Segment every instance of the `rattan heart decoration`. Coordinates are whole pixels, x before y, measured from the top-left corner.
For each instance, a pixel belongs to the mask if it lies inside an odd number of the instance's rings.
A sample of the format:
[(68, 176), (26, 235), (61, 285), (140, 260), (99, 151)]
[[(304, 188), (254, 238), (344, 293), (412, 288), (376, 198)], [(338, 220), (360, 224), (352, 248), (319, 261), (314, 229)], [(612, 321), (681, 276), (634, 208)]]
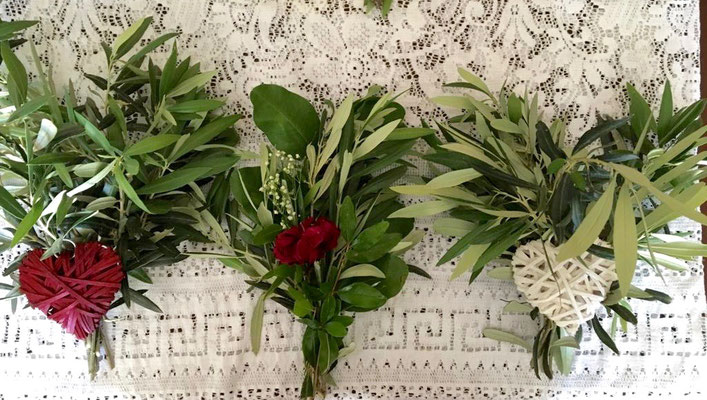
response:
[[(512, 259), (514, 280), (518, 289), (526, 298), (531, 305), (538, 308), (541, 313), (572, 334), (576, 332), (580, 324), (593, 318), (598, 307), (606, 297), (613, 281), (617, 280), (614, 262), (585, 253), (581, 257), (581, 262), (576, 259), (569, 259), (559, 264), (555, 263), (557, 248), (549, 243), (544, 244), (539, 240), (535, 240), (518, 247)], [(548, 258), (552, 266), (548, 265)]]
[(97, 242), (89, 242), (76, 245), (74, 251), (66, 251), (57, 256), (52, 256), (42, 260), (44, 250), (36, 249), (28, 253), (23, 259), (19, 269), (20, 289), (26, 296), (31, 306), (39, 309), (51, 319), (61, 324), (66, 331), (73, 334), (79, 339), (84, 339), (96, 329), (109, 307), (121, 285), (124, 274), (118, 254), (111, 249)]

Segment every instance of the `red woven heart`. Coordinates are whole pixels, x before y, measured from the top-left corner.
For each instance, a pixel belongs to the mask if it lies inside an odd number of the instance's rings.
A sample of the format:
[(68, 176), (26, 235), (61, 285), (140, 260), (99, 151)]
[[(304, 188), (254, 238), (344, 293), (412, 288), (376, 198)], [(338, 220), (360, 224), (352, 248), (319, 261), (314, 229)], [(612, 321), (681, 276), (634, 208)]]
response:
[(20, 276), (20, 289), (26, 296), (31, 306), (39, 309), (51, 319), (61, 324), (65, 330), (80, 339), (84, 339), (97, 328), (101, 319), (106, 313), (124, 277), (120, 257), (111, 249), (97, 242), (77, 244), (72, 254), (69, 250), (41, 261), (44, 250), (36, 249), (28, 253), (24, 258), (19, 268)]

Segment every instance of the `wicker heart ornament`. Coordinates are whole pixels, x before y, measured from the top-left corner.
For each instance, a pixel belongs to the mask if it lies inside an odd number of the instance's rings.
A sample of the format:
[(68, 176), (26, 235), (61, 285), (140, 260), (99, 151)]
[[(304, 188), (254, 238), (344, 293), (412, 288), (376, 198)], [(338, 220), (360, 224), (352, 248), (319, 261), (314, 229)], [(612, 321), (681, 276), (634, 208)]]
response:
[(512, 259), (514, 280), (518, 289), (526, 298), (531, 305), (538, 308), (541, 313), (571, 334), (576, 332), (580, 324), (593, 318), (598, 307), (606, 297), (613, 281), (617, 280), (614, 262), (584, 252), (580, 260), (570, 259), (558, 264), (555, 261), (558, 249), (549, 243), (544, 244), (539, 240), (535, 240), (518, 247)]
[(116, 293), (120, 288), (124, 275), (120, 258), (115, 251), (97, 242), (89, 242), (76, 245), (74, 251), (66, 251), (56, 256), (52, 256), (42, 260), (44, 250), (36, 249), (28, 253), (23, 259), (19, 269), (20, 289), (26, 296), (31, 306), (39, 309), (49, 318), (61, 324), (64, 329), (78, 338), (83, 339), (96, 330), (102, 318), (106, 313)]

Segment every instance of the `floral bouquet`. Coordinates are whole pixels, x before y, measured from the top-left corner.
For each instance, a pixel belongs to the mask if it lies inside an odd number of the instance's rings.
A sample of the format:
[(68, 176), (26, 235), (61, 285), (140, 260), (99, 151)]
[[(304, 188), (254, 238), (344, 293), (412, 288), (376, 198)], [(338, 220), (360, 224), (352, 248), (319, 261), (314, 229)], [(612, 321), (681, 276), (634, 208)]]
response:
[[(532, 344), (513, 334), (490, 328), (483, 331), (487, 337), (520, 345), (532, 354), (532, 366), (538, 377), (541, 371), (551, 378), (553, 361), (561, 372), (569, 373), (575, 348), (579, 348), (583, 323), (588, 322), (597, 336), (615, 353), (620, 354), (612, 338), (619, 323), (626, 332), (627, 323), (637, 323), (627, 298), (671, 302), (670, 297), (653, 289), (639, 289), (631, 284), (639, 259), (661, 273), (661, 267), (679, 271), (687, 267), (686, 261), (707, 254), (707, 246), (683, 239), (682, 234), (669, 231), (668, 222), (682, 215), (707, 225), (707, 217), (694, 210), (707, 199), (707, 187), (700, 181), (707, 175), (702, 164), (707, 152), (694, 152), (706, 140), (702, 138), (707, 129), (698, 119), (706, 103), (701, 100), (674, 113), (670, 85), (666, 84), (657, 119), (645, 99), (630, 85), (626, 86), (630, 99), (630, 117), (602, 120), (579, 138), (574, 146), (565, 146), (565, 126), (559, 119), (548, 125), (540, 119), (537, 96), (518, 96), (504, 89), (496, 98), (479, 78), (464, 70), (459, 71), (464, 80), (447, 86), (474, 90), (483, 94), (483, 101), (471, 96), (443, 96), (435, 99), (439, 104), (461, 109), (461, 113), (438, 125), (445, 142), (432, 135), (424, 136), (432, 151), (423, 158), (448, 170), (422, 184), (393, 187), (398, 193), (431, 196), (435, 199), (399, 210), (389, 218), (426, 216), (449, 211), (449, 216), (435, 220), (436, 231), (460, 238), (439, 260), (440, 265), (458, 257), (452, 279), (470, 271), (471, 283), (491, 260), (501, 265), (487, 272), (493, 277), (512, 280), (528, 302), (510, 301), (503, 311), (527, 313), (542, 326)], [(601, 306), (613, 317), (610, 332), (606, 331), (595, 314)]]
[(307, 100), (279, 86), (261, 85), (251, 91), (254, 121), (270, 141), (260, 146), (260, 166), (240, 168), (231, 175), (230, 185), (234, 200), (229, 204), (228, 219), (233, 255), (220, 255), (223, 263), (248, 275), (248, 284), (262, 290), (252, 314), (250, 328), (252, 351), (259, 352), (265, 300), (271, 299), (289, 310), (305, 327), (301, 345), (306, 369), (300, 396), (307, 398), (326, 391), (327, 384), (334, 384), (331, 373), (339, 361), (354, 349), (354, 343), (346, 343), (345, 338), (355, 313), (376, 310), (400, 292), (410, 272), (430, 277), (420, 269), (405, 262), (401, 256), (421, 240), (424, 232), (413, 230), (413, 219), (388, 219), (389, 215), (403, 207), (389, 187), (403, 176), (411, 165), (402, 158), (410, 152), (417, 138), (434, 133), (431, 129), (406, 127), (403, 123), (405, 111), (390, 94), (382, 94), (375, 86), (362, 98), (347, 97), (334, 111), (332, 103), (320, 116)]
[[(60, 104), (50, 72), (45, 73), (33, 44), (30, 48), (39, 81), (30, 83), (25, 67), (11, 49), (22, 42), (14, 38), (19, 32), (35, 23), (27, 21), (0, 22), (0, 54), (8, 72), (0, 80), (5, 91), (0, 100), (0, 219), (0, 252), (22, 243), (31, 249), (11, 262), (3, 274), (12, 278), (12, 284), (1, 284), (15, 311), (21, 297), (87, 345), (90, 376), (96, 376), (101, 346), (112, 366), (112, 359), (101, 330), (107, 310), (122, 305), (136, 304), (161, 313), (160, 308), (145, 295), (146, 289), (132, 289), (135, 280), (150, 284), (149, 268), (171, 264), (186, 258), (178, 248), (182, 241), (212, 242), (206, 234), (222, 212), (228, 192), (225, 175), (239, 158), (236, 133), (231, 127), (240, 117), (213, 114), (224, 103), (207, 98), (204, 87), (215, 72), (203, 72), (188, 59), (180, 61), (175, 46), (161, 69), (145, 56), (176, 35), (171, 33), (158, 37), (131, 53), (151, 23), (150, 17), (136, 22), (110, 44), (102, 44), (107, 63), (104, 75), (85, 75), (97, 87), (81, 105), (77, 102), (71, 82)], [(198, 185), (212, 183), (208, 196), (202, 193)]]

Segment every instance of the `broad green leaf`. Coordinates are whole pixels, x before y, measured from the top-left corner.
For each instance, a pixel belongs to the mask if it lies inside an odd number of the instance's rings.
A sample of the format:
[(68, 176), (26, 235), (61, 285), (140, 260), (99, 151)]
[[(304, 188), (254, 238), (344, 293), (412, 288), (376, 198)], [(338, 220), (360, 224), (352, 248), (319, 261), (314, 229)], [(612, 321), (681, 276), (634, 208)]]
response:
[(304, 98), (277, 85), (262, 84), (251, 90), (250, 97), (253, 107), (253, 119), (257, 127), (263, 131), (275, 148), (289, 154), (298, 154), (303, 155), (307, 146), (313, 142), (319, 130), (320, 124), (318, 114), (312, 105)]
[(668, 207), (697, 222), (703, 225), (707, 225), (707, 216), (698, 212), (694, 209), (689, 207), (655, 187), (645, 175), (634, 169), (624, 165), (611, 163), (611, 167), (622, 175), (626, 179), (645, 188), (663, 203), (667, 205)]
[(319, 345), (319, 351), (317, 365), (319, 372), (324, 373), (338, 357), (338, 345), (335, 339), (334, 339), (324, 331), (318, 331)]
[(75, 117), (79, 123), (83, 126), (87, 135), (92, 141), (100, 146), (110, 154), (115, 156), (115, 150), (106, 137), (100, 130), (87, 119), (82, 115), (78, 113), (74, 113)]
[(15, 233), (11, 242), (9, 246), (13, 247), (18, 244), (33, 227), (41, 215), (44, 208), (44, 204), (41, 200), (36, 203), (33, 206), (27, 213), (17, 226)]
[(159, 135), (147, 137), (141, 140), (127, 148), (124, 153), (125, 156), (134, 156), (153, 152), (168, 146), (176, 142), (182, 135), (170, 134), (159, 134)]
[(358, 277), (368, 277), (385, 278), (385, 274), (380, 270), (371, 264), (359, 264), (348, 268), (342, 272), (339, 278), (344, 279)]
[(620, 293), (624, 296), (627, 294), (632, 280), (634, 276), (637, 260), (637, 233), (634, 214), (628, 186), (626, 184), (621, 187), (616, 204), (616, 209), (614, 214), (613, 241), (616, 270), (618, 276), (619, 288)]
[(434, 200), (426, 202), (411, 205), (393, 212), (388, 218), (416, 218), (434, 215), (440, 213), (444, 212), (456, 207), (457, 203), (444, 200)]
[(533, 347), (525, 340), (514, 334), (500, 330), (491, 328), (485, 328), (482, 332), (484, 337), (496, 340), (500, 342), (505, 342), (517, 345), (523, 347), (526, 351), (531, 352)]
[(152, 213), (147, 207), (131, 185), (130, 184), (125, 177), (122, 170), (117, 166), (114, 170), (114, 176), (119, 187), (136, 206), (148, 213)]
[(430, 100), (435, 103), (442, 106), (451, 107), (460, 109), (465, 110), (474, 110), (475, 108), (469, 97), (463, 96), (437, 96), (430, 99)]
[(356, 282), (338, 290), (338, 295), (341, 300), (356, 307), (369, 310), (378, 308), (385, 304), (387, 298), (379, 291), (370, 285), (362, 282)]
[(342, 324), (336, 321), (333, 321), (326, 323), (325, 328), (326, 332), (330, 335), (334, 337), (342, 337), (346, 336), (347, 332), (347, 328)]
[(194, 89), (200, 88), (210, 81), (212, 77), (216, 75), (216, 71), (208, 71), (196, 75), (181, 82), (168, 93), (167, 92), (167, 97), (175, 97), (183, 95), (188, 93)]
[(383, 259), (384, 263), (378, 264), (385, 277), (375, 288), (388, 298), (391, 298), (397, 295), (402, 289), (409, 274), (409, 270), (407, 264), (400, 258), (396, 256), (390, 256)]
[(569, 239), (559, 247), (555, 262), (559, 264), (567, 259), (576, 257), (582, 254), (595, 242), (606, 223), (611, 213), (613, 205), (616, 183), (616, 179), (614, 176), (610, 183), (603, 193), (585, 217), (580, 225)]
[(399, 124), (401, 120), (394, 120), (379, 128), (364, 139), (363, 143), (356, 147), (353, 154), (353, 160), (357, 160), (363, 157), (373, 150), (388, 137), (388, 136)]
[(472, 168), (465, 169), (448, 172), (434, 178), (425, 185), (432, 188), (443, 188), (456, 186), (469, 181), (473, 180), (482, 176), (479, 172)]

